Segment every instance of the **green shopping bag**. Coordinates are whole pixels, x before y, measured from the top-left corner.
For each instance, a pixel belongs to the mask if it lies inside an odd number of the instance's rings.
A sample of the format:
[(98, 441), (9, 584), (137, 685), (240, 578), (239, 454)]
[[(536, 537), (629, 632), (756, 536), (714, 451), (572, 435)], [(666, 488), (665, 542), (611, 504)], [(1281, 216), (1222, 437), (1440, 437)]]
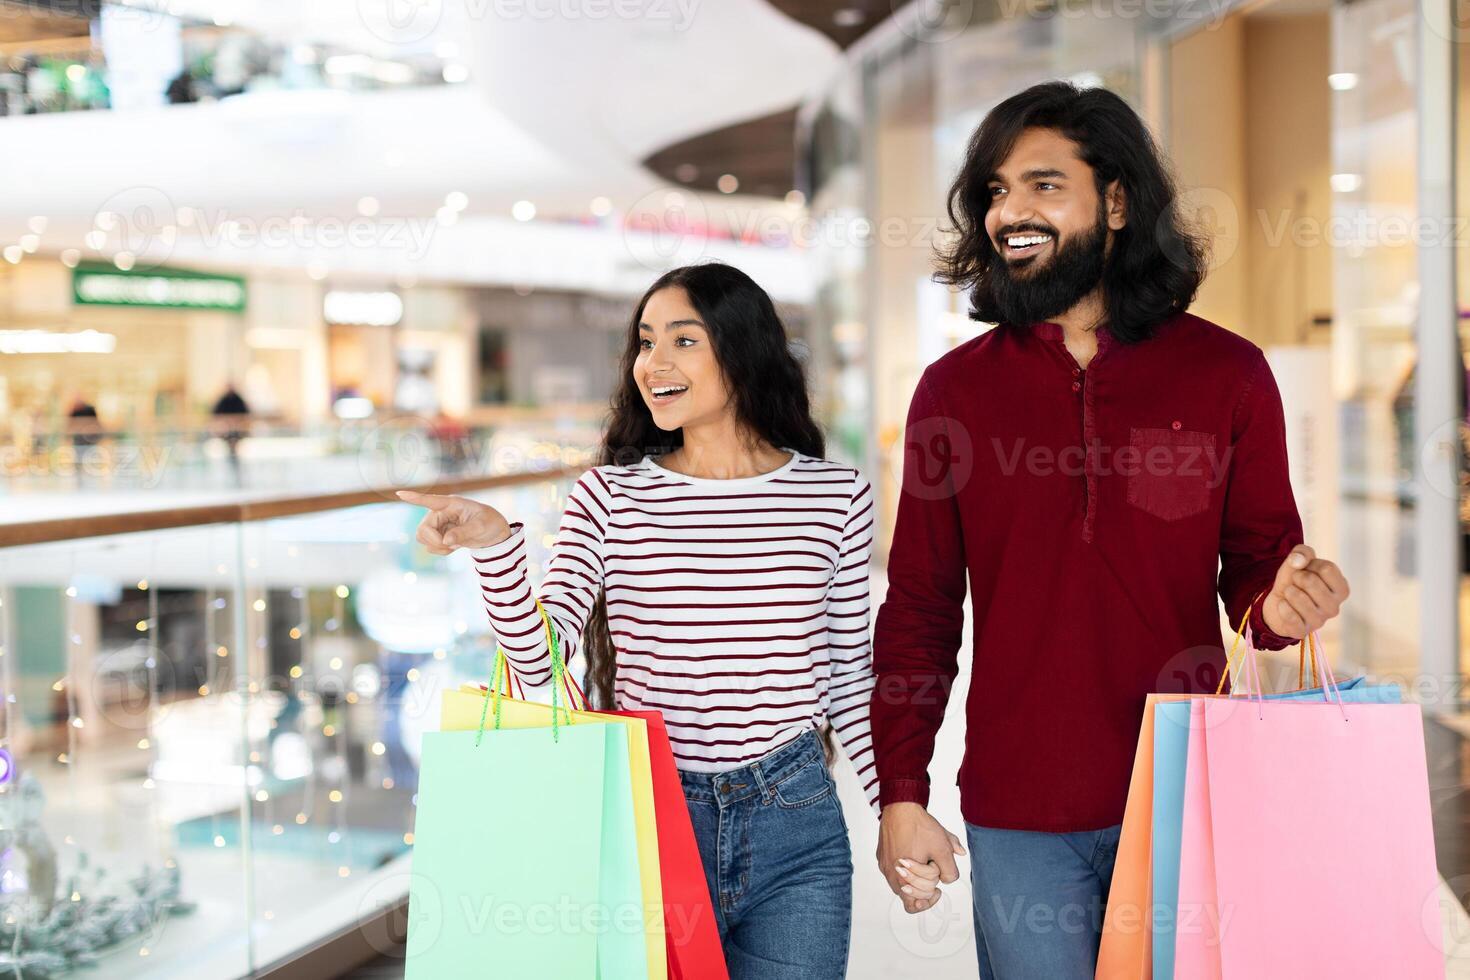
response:
[(451, 977), (553, 978), (571, 980), (647, 980), (649, 975), (627, 733), (621, 724), (571, 722), (553, 703), (551, 728), (511, 729), (485, 728), (485, 712), (478, 731), (427, 732), (423, 738), (410, 889), (405, 980), (440, 980)]

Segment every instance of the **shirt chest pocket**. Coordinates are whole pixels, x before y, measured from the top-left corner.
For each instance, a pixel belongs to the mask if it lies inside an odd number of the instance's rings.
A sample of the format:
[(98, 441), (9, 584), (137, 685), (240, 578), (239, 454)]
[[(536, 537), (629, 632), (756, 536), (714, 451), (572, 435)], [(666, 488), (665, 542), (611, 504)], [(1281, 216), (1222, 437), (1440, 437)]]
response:
[(1135, 427), (1130, 429), (1130, 440), (1126, 455), (1120, 454), (1119, 470), (1127, 479), (1127, 501), (1135, 508), (1166, 521), (1175, 521), (1201, 513), (1210, 506), (1212, 490), (1219, 484), (1222, 475), (1218, 471), (1215, 434), (1201, 431)]

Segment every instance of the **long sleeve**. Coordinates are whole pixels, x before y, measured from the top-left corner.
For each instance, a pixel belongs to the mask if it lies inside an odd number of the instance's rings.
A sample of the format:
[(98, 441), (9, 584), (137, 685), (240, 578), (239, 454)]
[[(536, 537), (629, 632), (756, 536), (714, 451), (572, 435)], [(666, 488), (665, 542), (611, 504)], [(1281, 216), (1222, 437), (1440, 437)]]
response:
[(831, 678), (828, 692), (829, 719), (871, 806), (878, 809), (878, 782), (874, 761), (869, 712), (874, 680), (871, 661), (870, 622), (870, 567), (875, 515), (873, 490), (868, 480), (857, 473), (844, 525), (843, 548), (827, 592), (828, 648), (831, 661)]
[[(1302, 528), (1289, 479), (1284, 417), (1279, 391), (1265, 357), (1257, 351), (1257, 363), (1236, 407), (1232, 428), (1227, 490), (1220, 538), (1221, 562), (1218, 590), (1231, 623), (1237, 626), (1253, 598), (1271, 587), (1279, 567), (1294, 547), (1303, 542)], [(1277, 650), (1297, 642), (1274, 633), (1266, 626), (1261, 603), (1255, 604), (1249, 623), (1258, 649)]]
[[(579, 648), (582, 630), (592, 611), (604, 579), (604, 540), (611, 509), (610, 489), (595, 468), (582, 475), (571, 489), (539, 597), (558, 634), (564, 662), (569, 662)], [(527, 572), (527, 558), (523, 523), (511, 523), (511, 536), (496, 545), (471, 551), (491, 626), (517, 675), (527, 684), (540, 685), (551, 680), (550, 655), (543, 623), (535, 605)]]
[(958, 666), (957, 658), (963, 630), (966, 565), (957, 490), (950, 468), (953, 461), (952, 443), (945, 426), (955, 424), (941, 408), (926, 369), (911, 402), (904, 439), (903, 479), (888, 566), (888, 592), (877, 616), (874, 638), (875, 689), (870, 704), (881, 805), (909, 801), (927, 805), (929, 792), (928, 766)]

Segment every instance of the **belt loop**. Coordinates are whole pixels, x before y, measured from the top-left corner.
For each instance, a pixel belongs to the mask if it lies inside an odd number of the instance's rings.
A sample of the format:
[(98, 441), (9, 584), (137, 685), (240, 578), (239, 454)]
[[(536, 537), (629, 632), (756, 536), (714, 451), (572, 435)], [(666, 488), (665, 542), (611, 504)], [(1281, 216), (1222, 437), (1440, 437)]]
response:
[(758, 795), (762, 797), (770, 796), (769, 786), (761, 765), (759, 760), (750, 764), (749, 768), (758, 789)]

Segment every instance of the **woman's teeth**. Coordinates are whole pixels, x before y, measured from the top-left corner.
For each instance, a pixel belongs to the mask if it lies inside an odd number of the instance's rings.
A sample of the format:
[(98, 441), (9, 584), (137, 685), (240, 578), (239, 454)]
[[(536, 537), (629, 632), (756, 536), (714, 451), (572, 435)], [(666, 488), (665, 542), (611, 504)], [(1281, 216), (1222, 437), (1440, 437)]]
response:
[(670, 401), (678, 397), (687, 391), (687, 386), (659, 386), (652, 389), (653, 398), (659, 402), (665, 402)]

